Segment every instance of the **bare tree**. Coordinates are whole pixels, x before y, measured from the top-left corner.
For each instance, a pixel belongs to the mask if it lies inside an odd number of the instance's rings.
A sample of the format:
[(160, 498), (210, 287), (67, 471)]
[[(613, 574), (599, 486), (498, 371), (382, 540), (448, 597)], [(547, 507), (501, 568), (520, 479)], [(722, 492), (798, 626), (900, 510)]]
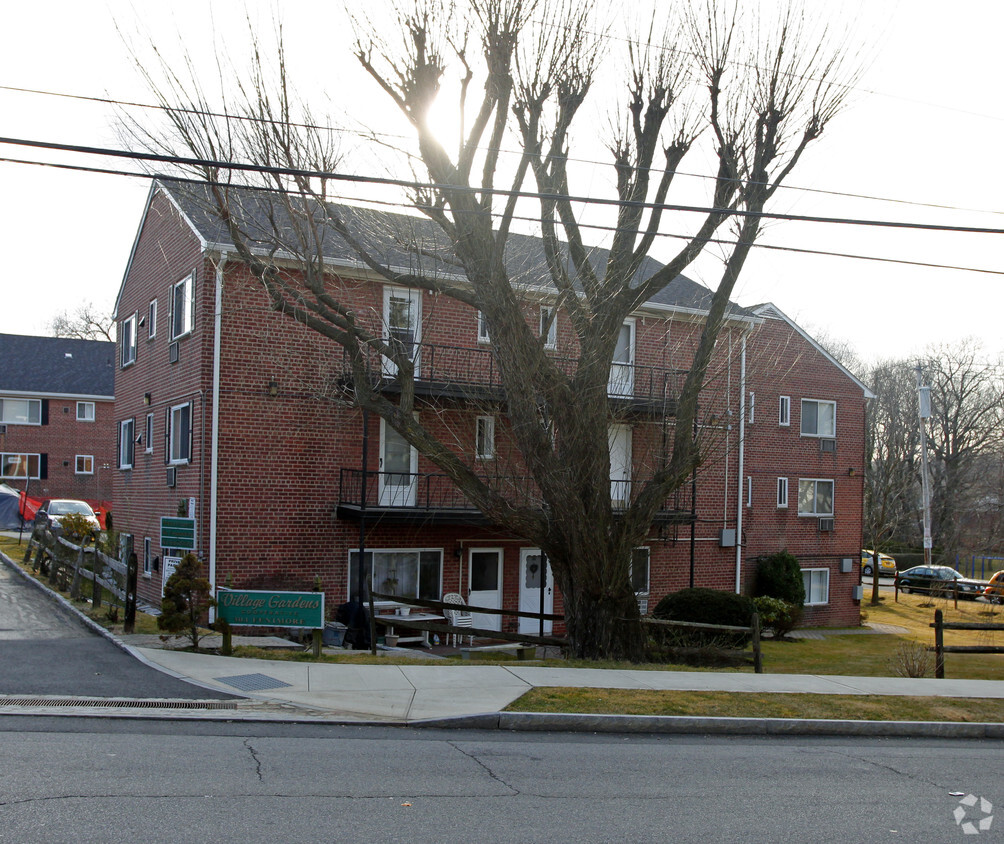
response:
[(115, 342), (115, 323), (112, 314), (102, 312), (89, 301), (85, 301), (72, 311), (65, 310), (56, 315), (48, 324), (49, 332), (56, 337), (95, 340)]
[[(562, 593), (571, 652), (579, 657), (640, 657), (644, 641), (629, 573), (632, 549), (642, 542), (662, 505), (700, 466), (707, 441), (699, 411), (734, 286), (761, 228), (761, 212), (841, 106), (855, 73), (845, 67), (845, 51), (792, 8), (765, 25), (728, 3), (689, 7), (681, 20), (654, 21), (628, 44), (624, 110), (613, 115), (614, 233), (602, 264), (588, 246), (568, 164), (574, 128), (588, 111), (604, 57), (604, 29), (590, 0), (413, 0), (389, 21), (357, 21), (356, 59), (411, 127), (416, 146), (406, 151), (418, 174), (409, 199), (439, 230), (439, 241), (406, 243), (415, 258), (408, 272), (390, 265), (360, 220), (328, 202), (337, 156), (329, 133), (317, 128), (309, 109), (295, 101), (281, 41), (274, 52), (255, 45), (252, 71), (234, 75), (237, 93), (208, 97), (192, 68), (142, 66), (171, 121), (170, 131), (133, 127), (149, 148), (200, 160), (186, 171), (204, 182), (242, 260), (269, 293), (273, 307), (331, 339), (351, 361), (354, 404), (377, 414), (434, 463), (492, 522), (538, 544), (547, 555)], [(450, 441), (416, 418), (415, 363), (410, 346), (373, 327), (336, 294), (322, 244), (331, 231), (351, 245), (367, 270), (396, 285), (450, 297), (482, 312), (500, 373), (508, 425), (518, 458), (537, 492), (533, 501), (479, 474)], [(702, 332), (692, 348), (666, 447), (652, 460), (647, 478), (633, 483), (629, 507), (615, 514), (610, 495), (609, 425), (617, 419), (607, 395), (612, 361), (624, 318), (676, 279), (726, 223), (735, 229)], [(669, 218), (665, 205), (682, 160), (702, 141), (715, 161), (703, 210), (681, 249), (665, 265), (649, 261), (649, 251)], [(542, 281), (573, 334), (574, 361), (562, 365), (549, 356), (523, 308)], [(458, 80), (456, 110), (464, 125), (456, 151), (447, 149), (436, 134), (431, 111), (450, 73)], [(238, 185), (269, 187), (276, 230), (249, 232)], [(543, 266), (514, 272), (515, 225), (532, 210)], [(394, 398), (374, 383), (369, 365), (374, 356), (391, 361), (400, 392)], [(263, 174), (227, 169), (230, 161), (271, 167)], [(513, 166), (501, 159), (512, 142), (519, 148)], [(274, 76), (259, 57), (277, 55)], [(294, 255), (295, 273), (279, 258)]]

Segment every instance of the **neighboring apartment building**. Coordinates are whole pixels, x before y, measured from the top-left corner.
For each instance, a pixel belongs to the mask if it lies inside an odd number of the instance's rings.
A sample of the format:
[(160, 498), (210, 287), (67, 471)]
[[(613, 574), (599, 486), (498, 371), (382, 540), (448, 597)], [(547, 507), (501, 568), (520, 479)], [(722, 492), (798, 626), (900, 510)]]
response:
[(108, 510), (112, 492), (112, 474), (115, 470), (115, 415), (114, 410), (115, 342), (2, 334), (0, 338), (0, 473), (0, 481), (35, 498), (78, 498)]
[[(252, 588), (268, 584), (309, 589), (319, 578), (331, 605), (347, 599), (356, 570), (362, 516), (377, 590), (436, 598), (458, 591), (474, 605), (536, 611), (540, 605), (560, 611), (560, 597), (540, 588), (540, 551), (522, 539), (494, 529), (431, 464), (377, 417), (363, 430), (363, 415), (346, 401), (346, 372), (340, 347), (269, 308), (265, 293), (238, 260), (219, 221), (177, 186), (154, 183), (115, 308), (120, 340), (116, 370), (118, 449), (115, 478), (116, 526), (131, 535), (142, 566), (141, 596), (156, 601), (176, 549), (161, 546), (160, 518), (186, 515), (196, 519), (196, 547), (212, 582)], [(632, 575), (643, 608), (688, 582), (727, 590), (746, 586), (753, 557), (786, 546), (813, 559), (806, 578), (817, 585), (809, 617), (824, 623), (857, 623), (854, 593), (861, 542), (861, 489), (836, 478), (833, 454), (818, 448), (829, 418), (823, 408), (823, 429), (774, 444), (759, 438), (762, 416), (744, 424), (749, 395), (785, 385), (796, 425), (811, 401), (839, 403), (839, 456), (862, 467), (864, 389), (786, 319), (732, 307), (719, 346), (703, 418), (715, 435), (713, 454), (694, 480), (658, 515), (649, 540), (635, 552)], [(459, 452), (485, 472), (514, 478), (506, 420), (484, 328), (476, 311), (448, 298), (393, 286), (362, 270), (351, 251), (333, 244), (328, 258), (342, 274), (331, 282), (359, 318), (415, 347), (420, 360), (417, 411), (426, 422), (450, 429)], [(610, 377), (610, 400), (622, 413), (610, 432), (612, 498), (624, 499), (672, 425), (673, 401), (699, 332), (709, 292), (681, 276), (625, 323)], [(793, 506), (770, 514), (746, 503), (747, 490), (763, 496), (761, 479), (773, 473), (800, 489), (802, 479), (833, 481), (834, 530), (820, 524), (827, 484), (816, 485), (810, 515)], [(547, 331), (545, 346), (560, 355), (571, 339), (563, 314), (551, 323), (546, 290), (527, 300), (527, 320)], [(787, 381), (745, 367), (766, 336), (791, 338), (773, 341), (800, 380)], [(475, 626), (499, 629), (500, 616), (475, 616)], [(523, 256), (540, 256), (535, 240), (522, 238)], [(387, 376), (385, 360), (370, 361), (372, 377)], [(365, 502), (362, 493), (364, 448), (367, 452)], [(537, 622), (521, 620), (525, 633), (537, 629)], [(841, 571), (843, 558), (853, 561), (853, 571)], [(514, 481), (513, 495), (527, 493)]]

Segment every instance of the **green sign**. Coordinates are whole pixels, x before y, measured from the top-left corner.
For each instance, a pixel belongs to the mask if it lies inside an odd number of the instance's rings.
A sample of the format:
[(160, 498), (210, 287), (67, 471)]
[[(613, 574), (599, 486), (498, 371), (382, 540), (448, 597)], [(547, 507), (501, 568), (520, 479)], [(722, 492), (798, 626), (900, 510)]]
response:
[(233, 626), (296, 627), (319, 629), (324, 628), (324, 592), (282, 592), (247, 590), (231, 590), (220, 588), (217, 593), (217, 617)]
[(194, 518), (161, 517), (161, 528), (160, 547), (164, 548), (194, 551), (196, 547), (196, 523)]

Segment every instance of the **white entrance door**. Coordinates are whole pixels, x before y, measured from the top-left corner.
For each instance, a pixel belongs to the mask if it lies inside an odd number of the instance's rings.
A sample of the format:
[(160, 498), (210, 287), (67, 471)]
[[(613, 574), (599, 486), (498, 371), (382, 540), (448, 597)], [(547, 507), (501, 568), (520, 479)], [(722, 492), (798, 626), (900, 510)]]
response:
[[(539, 549), (525, 548), (520, 551), (520, 575), (519, 612), (541, 613), (541, 578), (543, 567), (543, 555)], [(548, 563), (543, 598), (543, 613), (548, 614), (553, 613), (553, 579), (550, 566)], [(520, 634), (538, 635), (541, 629), (539, 620), (520, 617), (518, 630)], [(543, 623), (543, 630), (545, 635), (552, 633), (552, 621), (546, 619)]]
[[(469, 586), (468, 605), (473, 606), (500, 609), (502, 597), (502, 551), (498, 549), (471, 549), (469, 557)], [(491, 630), (501, 630), (501, 616), (493, 614), (473, 613), (473, 627)]]
[[(383, 316), (385, 339), (402, 354), (414, 361), (416, 377), (418, 373), (418, 363), (421, 328), (421, 291), (387, 286), (384, 289), (384, 311)], [(396, 377), (398, 369), (392, 360), (384, 358), (384, 374), (390, 377)]]
[(626, 507), (630, 504), (632, 459), (631, 450), (631, 427), (626, 425), (610, 425), (608, 432), (608, 442), (610, 457), (610, 475), (611, 501), (615, 507)]
[(629, 319), (621, 326), (614, 352), (608, 383), (608, 393), (612, 396), (632, 396), (634, 392), (635, 334), (635, 320)]
[(394, 429), (381, 418), (381, 434), (379, 492), (379, 502), (381, 506), (394, 507), (413, 507), (416, 502), (417, 472), (417, 451)]

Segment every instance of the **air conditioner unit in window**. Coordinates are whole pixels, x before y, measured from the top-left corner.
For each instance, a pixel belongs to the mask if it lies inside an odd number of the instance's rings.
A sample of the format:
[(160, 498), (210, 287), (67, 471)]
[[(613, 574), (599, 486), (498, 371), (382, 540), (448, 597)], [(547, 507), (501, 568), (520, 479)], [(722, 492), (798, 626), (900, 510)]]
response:
[(820, 532), (831, 532), (834, 528), (834, 518), (820, 518), (818, 521), (818, 528)]
[(170, 488), (174, 488), (176, 485), (176, 475), (177, 471), (176, 467), (168, 467), (166, 471), (167, 486)]
[(179, 359), (179, 346), (178, 342), (174, 342), (169, 345), (169, 363), (177, 363)]
[(0, 434), (6, 434), (7, 432), (7, 425), (5, 424), (0, 424)]
[(835, 453), (836, 449), (836, 443), (835, 439), (824, 438), (820, 440), (820, 450), (824, 453)]

